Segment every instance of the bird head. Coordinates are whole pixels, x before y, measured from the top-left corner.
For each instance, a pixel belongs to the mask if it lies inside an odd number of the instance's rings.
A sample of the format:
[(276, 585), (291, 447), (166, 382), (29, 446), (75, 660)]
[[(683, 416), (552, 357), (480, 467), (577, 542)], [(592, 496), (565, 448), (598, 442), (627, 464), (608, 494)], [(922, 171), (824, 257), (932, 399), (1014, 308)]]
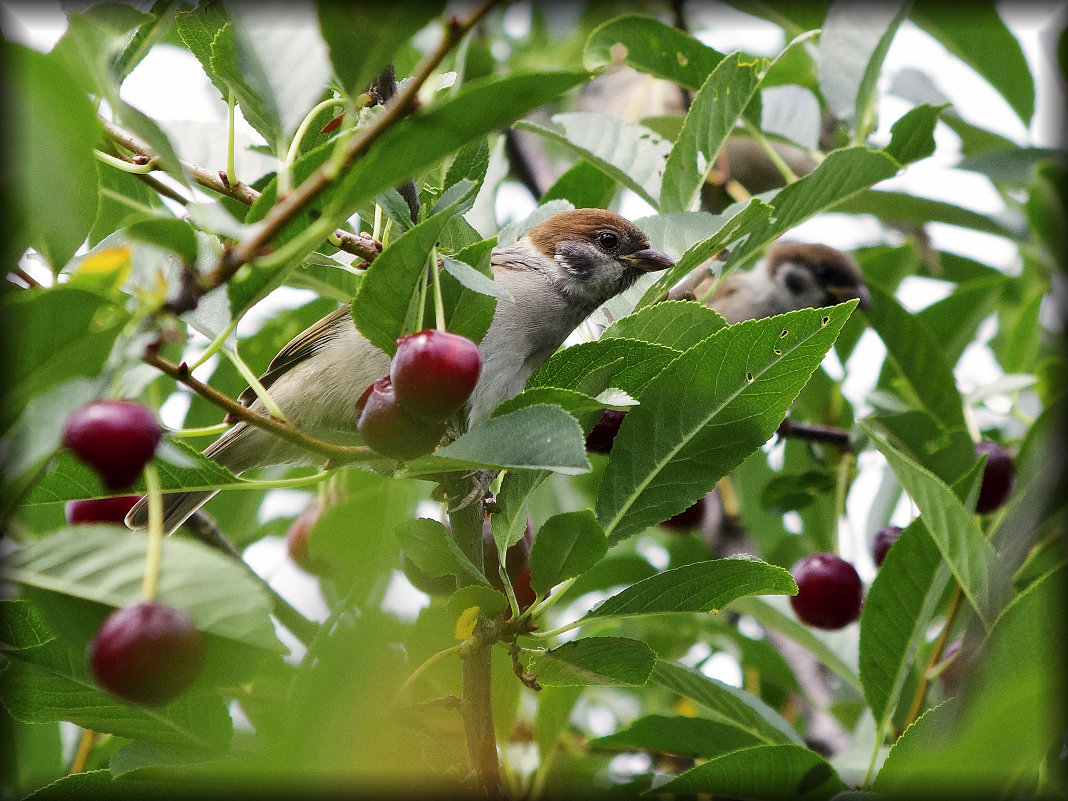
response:
[(850, 255), (828, 246), (797, 242), (778, 242), (768, 257), (766, 270), (773, 283), (788, 298), (792, 309), (833, 305), (853, 299), (858, 300), (861, 309), (871, 308), (871, 297), (859, 267)]

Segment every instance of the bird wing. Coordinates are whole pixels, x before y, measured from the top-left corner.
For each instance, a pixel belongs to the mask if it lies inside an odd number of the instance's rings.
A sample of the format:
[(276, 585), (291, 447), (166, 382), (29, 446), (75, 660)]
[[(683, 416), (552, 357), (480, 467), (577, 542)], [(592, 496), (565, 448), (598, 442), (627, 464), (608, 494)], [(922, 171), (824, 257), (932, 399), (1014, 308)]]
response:
[[(279, 377), (298, 363), (308, 358), (322, 348), (331, 338), (327, 333), (342, 319), (349, 316), (351, 312), (351, 305), (344, 305), (324, 317), (296, 336), (280, 350), (270, 363), (267, 370), (258, 378), (264, 388), (269, 388)], [(256, 395), (252, 387), (247, 387), (239, 396), (238, 400), (247, 407), (256, 400)]]

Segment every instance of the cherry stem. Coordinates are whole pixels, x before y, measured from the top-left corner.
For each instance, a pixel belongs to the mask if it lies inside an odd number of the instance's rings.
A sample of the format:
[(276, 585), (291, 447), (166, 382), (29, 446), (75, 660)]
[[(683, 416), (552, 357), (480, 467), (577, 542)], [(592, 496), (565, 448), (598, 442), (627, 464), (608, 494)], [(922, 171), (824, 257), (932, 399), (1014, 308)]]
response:
[(438, 265), (438, 254), (436, 245), (431, 252), (431, 265), (430, 270), (433, 281), (435, 315), (436, 329), (444, 332), (446, 329), (445, 317), (442, 294), (440, 276)]
[(398, 690), (394, 697), (394, 704), (398, 700), (413, 683), (428, 669), (433, 665), (448, 655), (459, 652), (464, 643), (461, 642), (434, 654), (417, 667), (412, 673), (404, 682)]
[(228, 93), (227, 103), (228, 105), (228, 129), (227, 152), (227, 162), (226, 177), (228, 185), (234, 185), (238, 183), (236, 175), (235, 144), (235, 111), (236, 101), (233, 89), (231, 88)]
[(150, 464), (144, 468), (144, 475), (148, 497), (149, 520), (145, 568), (142, 587), (142, 600), (146, 603), (151, 603), (156, 597), (162, 556), (163, 528), (163, 508), (162, 495), (158, 472), (154, 465)]
[(83, 772), (87, 765), (88, 759), (96, 740), (96, 732), (89, 729), (83, 729), (81, 735), (76, 753), (74, 757), (70, 771), (71, 775)]

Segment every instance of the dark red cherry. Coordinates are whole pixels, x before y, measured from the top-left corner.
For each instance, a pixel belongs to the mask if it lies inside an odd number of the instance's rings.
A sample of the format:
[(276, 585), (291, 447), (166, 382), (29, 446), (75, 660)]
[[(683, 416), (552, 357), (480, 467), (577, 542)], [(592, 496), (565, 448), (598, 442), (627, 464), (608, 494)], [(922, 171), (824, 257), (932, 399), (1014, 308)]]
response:
[(603, 454), (610, 453), (612, 445), (617, 434), (621, 423), (625, 416), (625, 411), (610, 409), (604, 409), (601, 418), (586, 437), (586, 449), (591, 452)]
[(124, 700), (137, 704), (155, 706), (164, 705), (181, 695), (198, 676), (206, 649), (203, 637), (189, 613), (161, 603), (143, 603), (135, 606), (116, 610), (105, 621), (89, 645), (89, 660), (94, 677), (101, 687)]
[(409, 414), (422, 419), (440, 421), (447, 419), (468, 400), (478, 380), (481, 368), (481, 359), (477, 345), (465, 337), (451, 333), (432, 329), (401, 337), (396, 341), (397, 349), (391, 364), (390, 377), (399, 403)]
[(660, 525), (677, 532), (685, 532), (699, 526), (703, 520), (705, 507), (705, 498), (703, 497), (686, 509), (670, 518), (661, 522)]
[(524, 611), (534, 603), (537, 599), (537, 594), (533, 589), (531, 583), (531, 575), (529, 563), (521, 574), (513, 582), (513, 588), (520, 611)]
[(122, 489), (132, 485), (153, 456), (162, 435), (160, 426), (153, 412), (139, 403), (123, 400), (106, 400), (92, 402), (76, 410), (66, 421), (62, 443), (97, 472), (106, 486), (111, 489)]
[[(514, 587), (517, 580), (528, 566), (529, 562), (529, 556), (533, 541), (534, 534), (531, 520), (528, 518), (523, 537), (506, 550), (505, 564), (506, 572)], [(496, 544), (493, 535), (489, 515), (484, 519), (483, 532), (483, 561), (484, 571), (492, 586), (500, 591), (504, 590), (498, 567), (499, 563)]]
[(74, 525), (94, 523), (109, 523), (122, 524), (127, 514), (136, 502), (140, 500), (140, 495), (80, 500), (67, 502), (65, 506), (65, 515), (69, 524)]
[(1015, 469), (1013, 457), (1000, 445), (992, 441), (982, 441), (976, 444), (976, 457), (987, 454), (976, 510), (977, 514), (986, 514), (1003, 506), (1011, 494), (1015, 484)]
[(800, 620), (814, 627), (825, 629), (839, 629), (856, 620), (860, 614), (863, 598), (863, 585), (854, 567), (837, 556), (829, 553), (816, 553), (803, 558), (793, 566), (791, 573), (798, 586), (798, 593), (790, 598), (792, 607)]
[(895, 526), (887, 526), (878, 530), (874, 536), (871, 548), (872, 550), (872, 556), (876, 566), (881, 566), (890, 547), (896, 542), (903, 530), (902, 528)]
[(408, 414), (399, 404), (389, 377), (385, 376), (376, 380), (357, 406), (360, 410), (357, 427), (363, 440), (376, 451), (388, 457), (404, 461), (431, 452), (445, 433), (444, 423), (421, 420)]

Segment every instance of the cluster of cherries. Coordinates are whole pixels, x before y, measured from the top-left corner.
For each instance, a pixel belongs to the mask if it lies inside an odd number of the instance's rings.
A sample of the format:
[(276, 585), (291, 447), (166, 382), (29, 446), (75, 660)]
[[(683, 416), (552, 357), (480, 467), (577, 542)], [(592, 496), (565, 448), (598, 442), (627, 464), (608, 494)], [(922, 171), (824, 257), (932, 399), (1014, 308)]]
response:
[(425, 330), (399, 338), (389, 374), (378, 379), (364, 392), (357, 405), (357, 427), (365, 443), (385, 456), (403, 461), (431, 452), (444, 435), (446, 421), (468, 400), (477, 383), (481, 368), (480, 354), (474, 342), (460, 335), (438, 330)]
[[(97, 684), (116, 696), (131, 703), (153, 706), (165, 705), (183, 693), (199, 674), (205, 651), (204, 638), (189, 613), (165, 604), (152, 601), (116, 610), (108, 616), (89, 644), (88, 659)], [(108, 490), (122, 490), (131, 487), (154, 454), (163, 434), (155, 416), (146, 406), (127, 400), (102, 400), (83, 405), (67, 419), (62, 444), (96, 472)], [(120, 523), (140, 496), (134, 495), (69, 502), (65, 509), (67, 521), (73, 524), (96, 523)]]

